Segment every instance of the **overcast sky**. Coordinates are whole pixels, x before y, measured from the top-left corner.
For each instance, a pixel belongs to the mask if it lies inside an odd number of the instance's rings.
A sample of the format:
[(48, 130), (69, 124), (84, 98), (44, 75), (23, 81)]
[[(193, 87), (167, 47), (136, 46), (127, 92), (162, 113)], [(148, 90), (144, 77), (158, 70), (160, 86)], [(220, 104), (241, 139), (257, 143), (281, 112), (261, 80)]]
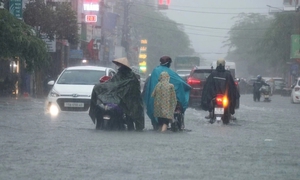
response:
[[(189, 37), (196, 52), (199, 52), (206, 60), (211, 61), (225, 57), (226, 55), (227, 48), (222, 48), (223, 42), (226, 38), (223, 36), (227, 36), (228, 30), (236, 21), (231, 18), (243, 12), (247, 13), (252, 12), (268, 15), (269, 8), (267, 5), (283, 9), (283, 0), (171, 0), (171, 4), (168, 10), (162, 11), (171, 19), (177, 22), (185, 25), (185, 30)], [(229, 28), (224, 30), (216, 29), (213, 28)], [(215, 36), (222, 36), (220, 37), (213, 37)], [(223, 53), (221, 54), (215, 54), (217, 53)]]

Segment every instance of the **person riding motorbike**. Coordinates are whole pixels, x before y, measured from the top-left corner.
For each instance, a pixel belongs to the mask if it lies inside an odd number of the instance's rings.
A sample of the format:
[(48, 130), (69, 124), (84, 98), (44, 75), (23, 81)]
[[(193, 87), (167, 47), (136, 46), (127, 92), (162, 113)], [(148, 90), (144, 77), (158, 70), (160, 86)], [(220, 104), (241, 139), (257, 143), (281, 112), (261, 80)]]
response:
[(211, 118), (212, 116), (213, 104), (212, 100), (214, 99), (217, 94), (225, 94), (229, 99), (230, 104), (229, 105), (229, 111), (231, 115), (235, 114), (235, 109), (237, 100), (239, 99), (240, 95), (238, 91), (233, 78), (230, 72), (226, 70), (225, 69), (225, 59), (221, 59), (217, 61), (217, 66), (215, 70), (209, 75), (203, 88), (201, 102), (201, 106), (203, 110), (208, 111), (209, 111), (209, 116), (205, 118)]
[(146, 112), (151, 121), (154, 130), (158, 130), (158, 122), (157, 118), (154, 117), (154, 100), (151, 96), (152, 93), (159, 80), (160, 74), (165, 71), (169, 74), (170, 78), (170, 83), (174, 85), (176, 93), (176, 97), (182, 106), (183, 110), (183, 114), (188, 107), (189, 101), (189, 95), (191, 87), (174, 71), (170, 69), (170, 68), (172, 61), (171, 57), (167, 56), (164, 56), (160, 58), (160, 65), (153, 69), (152, 73), (151, 71), (151, 76), (148, 77), (145, 83), (143, 90), (143, 98), (146, 108)]
[(118, 71), (112, 78), (108, 80), (104, 83), (100, 83), (94, 86), (92, 93), (91, 101), (90, 106), (89, 115), (94, 122), (97, 117), (101, 116), (101, 112), (97, 106), (100, 102), (103, 103), (110, 103), (117, 104), (122, 110), (126, 115), (126, 123), (129, 130), (136, 130), (140, 131), (144, 129), (144, 111), (142, 98), (140, 88), (140, 83), (136, 75), (132, 71), (129, 65), (127, 58), (121, 58), (111, 61), (118, 66)]
[(260, 90), (262, 86), (270, 86), (270, 85), (266, 83), (262, 80), (262, 76), (261, 75), (257, 75), (257, 78), (255, 82), (254, 80), (253, 87), (253, 100), (255, 101), (257, 101), (255, 100), (260, 101), (261, 94)]

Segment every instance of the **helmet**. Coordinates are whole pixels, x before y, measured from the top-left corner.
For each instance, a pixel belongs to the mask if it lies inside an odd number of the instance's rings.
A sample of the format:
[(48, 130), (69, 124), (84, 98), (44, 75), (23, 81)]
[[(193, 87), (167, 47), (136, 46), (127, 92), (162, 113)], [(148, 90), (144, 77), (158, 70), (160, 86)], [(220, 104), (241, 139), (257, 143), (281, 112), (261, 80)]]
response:
[(167, 56), (164, 56), (160, 58), (160, 63), (161, 65), (165, 65), (172, 62), (172, 61), (171, 57)]
[(218, 60), (217, 61), (216, 67), (217, 65), (217, 67), (221, 65), (222, 66), (224, 67), (225, 65), (225, 60), (224, 59), (220, 59)]
[(257, 80), (261, 80), (262, 79), (261, 75), (257, 75)]

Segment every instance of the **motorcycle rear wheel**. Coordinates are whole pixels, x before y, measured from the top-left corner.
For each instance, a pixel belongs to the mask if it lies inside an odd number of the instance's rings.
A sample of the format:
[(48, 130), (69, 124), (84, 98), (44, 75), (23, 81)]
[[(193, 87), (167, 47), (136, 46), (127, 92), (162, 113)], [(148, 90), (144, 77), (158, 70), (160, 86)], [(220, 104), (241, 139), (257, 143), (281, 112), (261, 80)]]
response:
[(224, 114), (222, 118), (223, 124), (227, 125), (228, 123), (229, 125), (230, 118), (230, 114), (228, 112), (224, 112)]

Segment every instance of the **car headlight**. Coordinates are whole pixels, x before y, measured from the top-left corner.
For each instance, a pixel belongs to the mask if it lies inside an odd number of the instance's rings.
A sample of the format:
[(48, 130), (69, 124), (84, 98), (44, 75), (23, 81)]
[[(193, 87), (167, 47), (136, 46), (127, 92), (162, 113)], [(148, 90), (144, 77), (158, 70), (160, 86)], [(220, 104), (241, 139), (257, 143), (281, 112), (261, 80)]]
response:
[(52, 104), (53, 105), (50, 105), (49, 111), (52, 117), (53, 116), (57, 116), (59, 112), (59, 110), (57, 106)]
[(54, 90), (51, 90), (50, 95), (52, 97), (59, 97), (60, 96), (59, 93)]

